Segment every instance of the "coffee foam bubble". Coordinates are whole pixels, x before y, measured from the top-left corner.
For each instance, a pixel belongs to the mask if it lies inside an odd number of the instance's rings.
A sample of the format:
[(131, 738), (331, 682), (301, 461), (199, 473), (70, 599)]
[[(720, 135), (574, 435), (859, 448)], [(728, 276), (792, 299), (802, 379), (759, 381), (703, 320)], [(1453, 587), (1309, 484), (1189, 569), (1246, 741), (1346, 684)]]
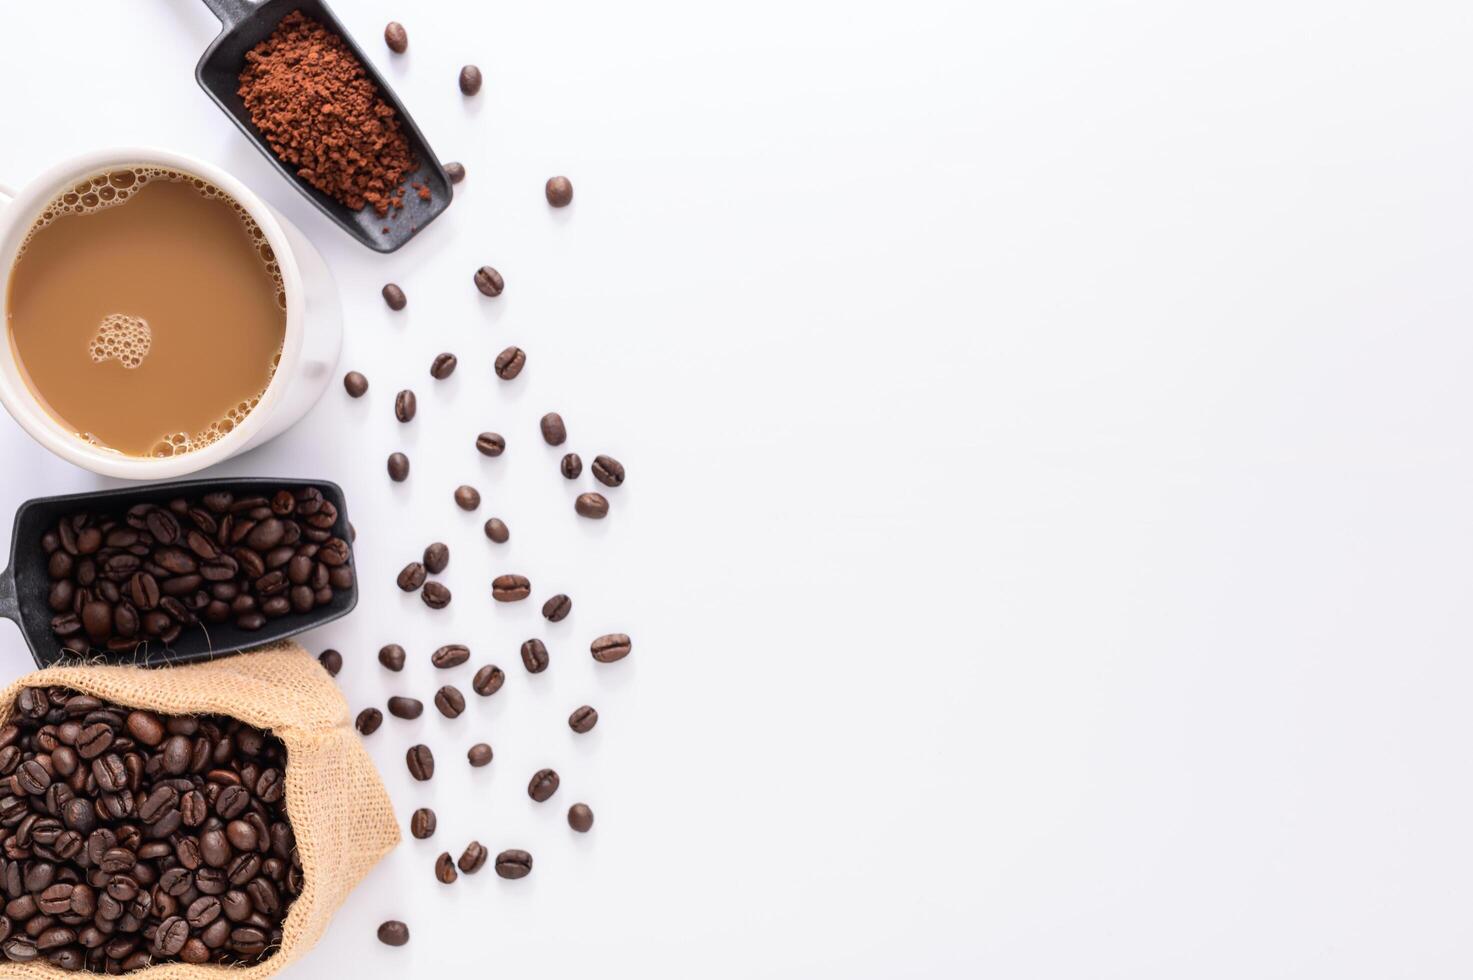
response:
[(109, 360), (118, 360), (125, 369), (135, 369), (141, 365), (151, 349), (152, 336), (146, 320), (125, 314), (112, 314), (104, 318), (89, 347), (90, 356), (94, 363), (103, 363)]
[[(195, 433), (177, 432), (166, 435), (157, 442), (149, 454), (155, 457), (164, 458), (181, 455), (201, 449), (217, 441), (232, 432), (258, 405), (265, 392), (265, 387), (249, 398), (240, 402), (223, 417)], [(272, 358), (271, 366), (273, 375), (280, 362), (281, 349)]]

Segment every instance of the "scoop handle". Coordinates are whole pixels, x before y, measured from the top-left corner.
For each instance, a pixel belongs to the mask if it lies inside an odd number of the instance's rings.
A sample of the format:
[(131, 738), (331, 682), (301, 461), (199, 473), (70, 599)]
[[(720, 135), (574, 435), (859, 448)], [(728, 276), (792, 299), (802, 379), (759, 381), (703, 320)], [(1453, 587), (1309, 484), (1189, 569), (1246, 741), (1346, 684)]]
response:
[(12, 569), (6, 568), (0, 575), (0, 617), (20, 623), (20, 618), (15, 579)]
[(202, 0), (221, 22), (226, 31), (242, 22), (254, 12), (255, 4), (249, 0)]

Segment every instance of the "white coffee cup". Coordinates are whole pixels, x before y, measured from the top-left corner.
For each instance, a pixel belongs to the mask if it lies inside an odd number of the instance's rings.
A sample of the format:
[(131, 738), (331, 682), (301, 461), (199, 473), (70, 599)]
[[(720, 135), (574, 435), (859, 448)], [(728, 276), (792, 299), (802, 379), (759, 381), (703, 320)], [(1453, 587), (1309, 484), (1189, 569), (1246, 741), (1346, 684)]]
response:
[(77, 465), (102, 475), (137, 480), (163, 480), (185, 476), (267, 442), (300, 420), (323, 394), (336, 368), (342, 342), (342, 311), (336, 285), (321, 255), (303, 235), (234, 177), (195, 157), (155, 148), (125, 147), (95, 151), (52, 166), (14, 193), (0, 185), (0, 301), (8, 295), (9, 281), (19, 249), (38, 216), (54, 200), (82, 178), (135, 166), (158, 166), (201, 178), (220, 189), (244, 207), (264, 233), (280, 267), (286, 300), (286, 323), (280, 363), (255, 408), (226, 435), (198, 450), (160, 459), (127, 456), (89, 443), (56, 420), (35, 398), (24, 380), (8, 335), (0, 339), (0, 403), (32, 437), (53, 453)]

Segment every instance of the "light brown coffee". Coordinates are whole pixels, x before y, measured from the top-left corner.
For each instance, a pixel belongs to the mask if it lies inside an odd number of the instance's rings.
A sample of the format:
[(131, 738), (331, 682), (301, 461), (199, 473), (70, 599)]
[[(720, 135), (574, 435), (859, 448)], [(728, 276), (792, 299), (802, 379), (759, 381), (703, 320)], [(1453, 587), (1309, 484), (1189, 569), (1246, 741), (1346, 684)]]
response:
[(232, 430), (256, 406), (278, 364), (285, 331), (285, 297), (277, 262), (258, 225), (231, 197), (201, 179), (166, 170), (141, 167), (107, 172), (78, 183), (49, 206), (31, 230), (12, 270), (6, 304), (9, 342), (32, 394), (59, 422), (88, 442), (131, 456), (169, 456), (200, 449)]

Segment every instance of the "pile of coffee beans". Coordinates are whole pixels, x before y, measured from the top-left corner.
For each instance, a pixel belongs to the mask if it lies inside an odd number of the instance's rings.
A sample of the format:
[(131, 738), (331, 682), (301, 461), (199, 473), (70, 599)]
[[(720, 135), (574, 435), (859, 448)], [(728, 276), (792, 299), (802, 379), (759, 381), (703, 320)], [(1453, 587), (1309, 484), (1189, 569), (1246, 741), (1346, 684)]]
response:
[(0, 883), (6, 902), (0, 918), (0, 954), (12, 962), (44, 961), (63, 969), (119, 974), (166, 961), (251, 965), (265, 959), (280, 943), (286, 913), (303, 886), (301, 866), (284, 804), (286, 754), (280, 742), (267, 733), (224, 716), (177, 717), (124, 707), (60, 687), (22, 689), (8, 724), (0, 729)]
[(164, 504), (141, 503), (119, 514), (72, 513), (64, 516), (40, 539), (51, 583), (47, 602), (55, 614), (50, 626), (70, 651), (80, 653), (92, 648), (117, 652), (142, 650), (150, 640), (170, 647), (189, 625), (232, 623), (241, 630), (256, 631), (275, 618), (311, 612), (354, 585), (351, 547), (335, 506), (316, 487), (282, 488), (269, 497), (218, 491), (196, 498), (177, 497)]

